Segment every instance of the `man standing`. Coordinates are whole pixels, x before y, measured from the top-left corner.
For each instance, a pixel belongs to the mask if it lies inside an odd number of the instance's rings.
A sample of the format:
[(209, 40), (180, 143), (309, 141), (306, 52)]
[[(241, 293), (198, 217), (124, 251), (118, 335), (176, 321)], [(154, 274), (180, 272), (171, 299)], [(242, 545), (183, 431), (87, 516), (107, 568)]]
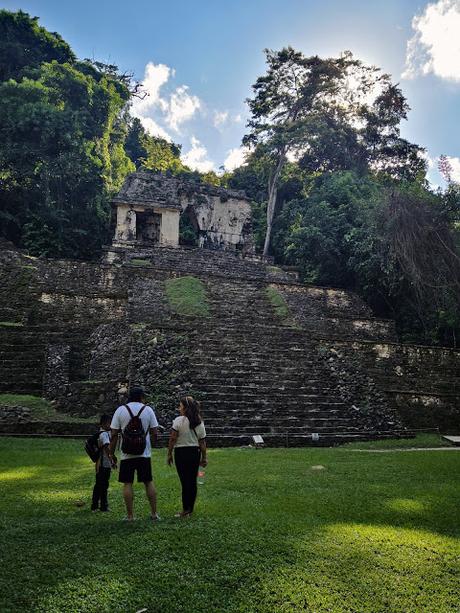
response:
[(130, 388), (127, 404), (119, 406), (113, 416), (111, 424), (111, 432), (110, 455), (113, 457), (120, 431), (122, 435), (121, 458), (119, 469), (119, 482), (123, 483), (123, 495), (126, 507), (128, 521), (133, 521), (133, 500), (134, 496), (133, 489), (134, 474), (137, 473), (137, 480), (145, 485), (146, 495), (149, 501), (151, 509), (151, 519), (155, 521), (159, 520), (156, 508), (156, 493), (153, 482), (151, 464), (151, 440), (156, 443), (158, 423), (153, 409), (149, 406), (144, 404), (145, 398), (143, 389), (139, 387)]

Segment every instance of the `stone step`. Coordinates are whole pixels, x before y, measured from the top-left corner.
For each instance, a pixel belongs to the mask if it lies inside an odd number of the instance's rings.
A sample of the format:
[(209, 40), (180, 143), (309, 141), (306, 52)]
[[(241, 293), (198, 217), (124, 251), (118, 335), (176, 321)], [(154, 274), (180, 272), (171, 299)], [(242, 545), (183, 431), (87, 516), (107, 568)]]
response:
[(295, 398), (296, 402), (309, 401), (316, 401), (320, 400), (324, 402), (330, 400), (331, 393), (321, 395), (316, 392), (310, 393), (304, 393), (304, 391), (292, 390), (272, 390), (262, 393), (255, 388), (251, 393), (247, 392), (243, 393), (239, 392), (216, 392), (200, 389), (200, 393), (203, 394), (203, 398), (208, 404), (213, 403), (217, 403), (228, 400), (239, 402), (252, 402), (261, 398), (265, 400), (267, 403), (272, 402), (283, 401), (287, 396)]
[[(251, 381), (254, 386), (260, 386), (265, 389), (278, 388), (283, 385), (288, 389), (297, 389), (310, 388), (316, 385), (325, 390), (334, 389), (330, 384), (331, 382), (324, 379), (301, 377), (295, 379), (291, 378), (281, 377), (277, 380), (274, 375), (272, 376), (267, 375), (258, 377), (252, 374)], [(202, 373), (193, 376), (193, 373), (189, 373), (189, 380), (193, 382), (195, 388), (204, 390), (212, 388), (239, 387), (243, 387), (248, 385), (248, 378), (244, 376), (239, 376), (232, 375), (208, 377)]]
[(216, 374), (222, 378), (228, 377), (243, 376), (250, 378), (252, 375), (260, 377), (266, 375), (272, 378), (275, 374), (278, 376), (292, 374), (299, 378), (316, 375), (319, 379), (324, 374), (324, 370), (319, 365), (309, 364), (290, 365), (285, 363), (281, 364), (267, 364), (237, 363), (233, 365), (225, 365), (227, 364), (218, 365), (202, 363), (194, 363), (190, 372), (195, 373), (202, 373), (202, 376), (210, 377)]
[(318, 356), (316, 352), (310, 348), (306, 347), (290, 347), (278, 349), (274, 351), (262, 346), (252, 349), (245, 348), (239, 352), (238, 347), (228, 347), (221, 345), (220, 347), (210, 348), (205, 346), (199, 349), (194, 350), (191, 354), (193, 360), (196, 361), (202, 360), (215, 363), (240, 362), (251, 361), (257, 363), (270, 362), (296, 359), (296, 361), (302, 359), (304, 363), (318, 363)]
[(266, 410), (275, 412), (284, 415), (288, 413), (294, 416), (298, 411), (300, 415), (310, 410), (315, 409), (327, 411), (335, 409), (337, 410), (344, 409), (348, 406), (340, 401), (330, 402), (332, 401), (320, 402), (304, 402), (300, 403), (286, 396), (285, 400), (281, 399), (277, 403), (258, 401), (243, 403), (239, 401), (223, 401), (219, 403), (212, 404), (206, 402), (205, 407), (207, 411), (211, 410), (220, 411), (220, 414), (234, 410), (239, 411), (245, 409), (252, 409), (253, 414)]
[(261, 420), (271, 420), (282, 421), (287, 424), (291, 421), (304, 421), (310, 419), (343, 419), (350, 420), (346, 413), (346, 408), (331, 408), (321, 407), (292, 409), (286, 412), (275, 409), (264, 412), (259, 409), (256, 413), (251, 405), (242, 406), (237, 409), (233, 408), (222, 409), (213, 405), (207, 406), (205, 404), (202, 413), (206, 423), (209, 421), (217, 420), (221, 423), (228, 421), (242, 423), (246, 420), (252, 423)]
[(264, 436), (269, 436), (277, 433), (281, 433), (285, 436), (290, 435), (311, 435), (313, 433), (317, 433), (321, 435), (348, 434), (357, 434), (362, 433), (362, 429), (357, 428), (353, 429), (352, 428), (330, 427), (318, 427), (314, 425), (310, 427), (285, 428), (281, 425), (272, 429), (257, 426), (251, 427), (221, 429), (215, 428), (210, 428), (206, 430), (208, 436), (235, 435), (243, 435), (252, 436), (258, 434)]
[(43, 386), (41, 382), (35, 382), (29, 381), (28, 383), (12, 382), (0, 382), (0, 392), (3, 393), (26, 394), (37, 395), (41, 395), (43, 391)]

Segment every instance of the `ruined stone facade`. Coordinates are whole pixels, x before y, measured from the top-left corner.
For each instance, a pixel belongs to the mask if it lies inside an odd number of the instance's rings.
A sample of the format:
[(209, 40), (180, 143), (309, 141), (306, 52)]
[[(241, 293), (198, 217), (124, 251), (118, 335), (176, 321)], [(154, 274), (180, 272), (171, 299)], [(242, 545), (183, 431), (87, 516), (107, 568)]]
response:
[(242, 192), (225, 189), (176, 177), (145, 171), (138, 171), (128, 176), (120, 192), (113, 200), (116, 222), (113, 247), (177, 247), (180, 241), (179, 230), (180, 220), (187, 224), (189, 232), (189, 238), (196, 246), (215, 249), (238, 250), (248, 252), (252, 250), (251, 227), (251, 211), (249, 202)]
[[(249, 444), (252, 434), (262, 434), (268, 444), (311, 445), (313, 434), (319, 434), (319, 445), (358, 439), (402, 435), (409, 429), (440, 427), (444, 433), (460, 433), (460, 351), (398, 343), (392, 320), (377, 319), (355, 294), (338, 289), (304, 286), (288, 273), (226, 250), (163, 248), (141, 262), (127, 260), (116, 265), (30, 258), (14, 251), (0, 251), (0, 391), (49, 397), (60, 411), (71, 416), (67, 432), (78, 433), (84, 428), (72, 419), (114, 409), (131, 382), (144, 385), (157, 409), (160, 424), (168, 427), (181, 393), (192, 393), (201, 399), (211, 444)], [(205, 317), (179, 315), (167, 300), (167, 282), (190, 274), (202, 281), (210, 314)], [(281, 317), (268, 298), (273, 289), (285, 300), (290, 315)], [(34, 421), (27, 431), (65, 431), (64, 421), (58, 426)], [(0, 429), (11, 432), (15, 424), (7, 420), (0, 423)], [(16, 427), (25, 432), (23, 422)]]

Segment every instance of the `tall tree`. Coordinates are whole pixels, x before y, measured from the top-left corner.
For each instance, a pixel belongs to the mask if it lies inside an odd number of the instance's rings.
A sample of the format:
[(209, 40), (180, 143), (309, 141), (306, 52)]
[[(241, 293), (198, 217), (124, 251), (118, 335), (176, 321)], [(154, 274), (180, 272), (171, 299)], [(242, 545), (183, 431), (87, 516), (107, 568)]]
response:
[(347, 52), (338, 58), (323, 59), (316, 56), (308, 57), (290, 47), (277, 52), (266, 50), (267, 72), (253, 84), (254, 97), (248, 100), (251, 116), (248, 126), (251, 131), (242, 139), (245, 145), (259, 147), (272, 164), (267, 186), (267, 228), (263, 255), (269, 252), (279, 182), (283, 167), (290, 156), (301, 158), (301, 165), (312, 171), (353, 168), (362, 171), (371, 166), (395, 175), (401, 168), (412, 167), (417, 161), (417, 169), (424, 169), (423, 161), (419, 156), (420, 149), (401, 139), (399, 135), (399, 123), (406, 115), (408, 107), (399, 89), (392, 84), (388, 75), (382, 74), (378, 68), (365, 65)]

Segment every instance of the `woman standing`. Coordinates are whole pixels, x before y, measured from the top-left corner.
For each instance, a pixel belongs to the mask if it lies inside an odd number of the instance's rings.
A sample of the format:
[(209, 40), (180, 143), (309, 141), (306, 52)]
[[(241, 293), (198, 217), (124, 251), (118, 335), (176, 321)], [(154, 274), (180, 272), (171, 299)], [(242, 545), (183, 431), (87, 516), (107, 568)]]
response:
[(173, 448), (176, 467), (182, 485), (182, 512), (176, 514), (176, 517), (186, 517), (192, 514), (197, 494), (197, 477), (199, 466), (205, 467), (207, 463), (205, 438), (206, 434), (205, 428), (200, 415), (200, 404), (188, 395), (180, 400), (179, 408), (180, 416), (174, 419), (170, 436), (167, 461), (169, 466), (173, 464)]

